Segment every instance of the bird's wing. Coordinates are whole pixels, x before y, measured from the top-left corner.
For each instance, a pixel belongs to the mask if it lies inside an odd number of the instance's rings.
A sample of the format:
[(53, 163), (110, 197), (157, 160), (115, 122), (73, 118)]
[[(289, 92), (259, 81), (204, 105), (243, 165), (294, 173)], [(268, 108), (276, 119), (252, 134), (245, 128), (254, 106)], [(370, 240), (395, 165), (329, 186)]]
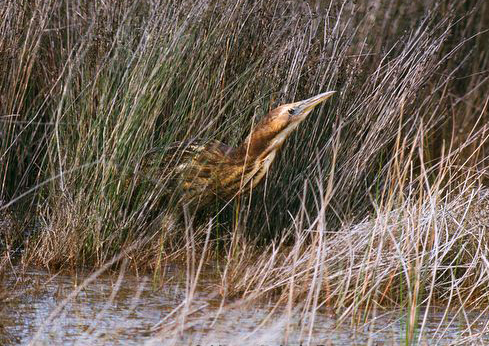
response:
[(228, 154), (233, 148), (219, 141), (214, 140), (209, 142), (188, 141), (176, 142), (170, 144), (164, 147), (156, 147), (151, 149), (144, 153), (139, 165), (143, 173), (151, 177), (155, 177), (155, 172), (160, 180), (168, 177), (168, 175), (173, 175), (178, 174), (186, 170), (189, 162), (199, 157), (212, 155), (213, 159), (218, 158), (221, 160), (226, 160)]
[(231, 151), (233, 148), (219, 141), (215, 140), (208, 142), (201, 142), (193, 140), (191, 141), (174, 142), (164, 147), (155, 147), (144, 153), (141, 160), (144, 165), (159, 165), (172, 162), (176, 163), (179, 161), (195, 156), (205, 150), (225, 155)]

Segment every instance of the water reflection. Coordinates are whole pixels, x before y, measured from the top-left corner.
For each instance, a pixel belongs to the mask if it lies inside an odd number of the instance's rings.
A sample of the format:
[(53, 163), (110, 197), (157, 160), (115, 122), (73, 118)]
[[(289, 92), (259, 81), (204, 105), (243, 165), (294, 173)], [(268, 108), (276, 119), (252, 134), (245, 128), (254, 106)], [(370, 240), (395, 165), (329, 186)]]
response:
[[(378, 317), (367, 324), (354, 328), (348, 323), (338, 324), (337, 316), (328, 309), (319, 310), (314, 317), (314, 328), (310, 329), (312, 315), (305, 315), (303, 319), (299, 310), (288, 313), (280, 306), (272, 316), (273, 305), (237, 305), (227, 301), (224, 305), (218, 293), (218, 279), (215, 273), (204, 273), (205, 280), (198, 287), (189, 306), (184, 305), (188, 296), (185, 267), (167, 266), (164, 280), (156, 285), (149, 276), (107, 274), (100, 276), (81, 290), (74, 298), (69, 300), (59, 314), (49, 323), (51, 314), (88, 277), (89, 273), (53, 275), (41, 270), (28, 270), (21, 275), (7, 274), (1, 283), (3, 289), (0, 322), (0, 344), (28, 344), (41, 328), (36, 344), (125, 345), (158, 345), (165, 344), (224, 345), (247, 344), (275, 345), (284, 344), (285, 339), (289, 345), (306, 344), (309, 340), (312, 345), (367, 345), (388, 345), (404, 343), (406, 335), (406, 317), (400, 311), (379, 312)], [(487, 319), (475, 313), (444, 316), (444, 310), (434, 310), (429, 312), (421, 340), (424, 344), (443, 344), (464, 343), (465, 338), (482, 343), (489, 343), (489, 336), (477, 335), (477, 331), (487, 330)], [(467, 324), (478, 321), (471, 326), (471, 335), (467, 331)], [(420, 310), (421, 320), (425, 311)], [(184, 315), (180, 313), (186, 309), (188, 313)]]

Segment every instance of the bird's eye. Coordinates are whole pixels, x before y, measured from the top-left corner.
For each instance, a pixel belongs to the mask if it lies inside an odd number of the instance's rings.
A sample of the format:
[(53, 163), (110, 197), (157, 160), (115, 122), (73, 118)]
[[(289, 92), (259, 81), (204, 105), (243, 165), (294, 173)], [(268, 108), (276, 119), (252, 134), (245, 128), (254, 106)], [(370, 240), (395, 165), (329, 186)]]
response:
[(291, 115), (295, 115), (296, 111), (296, 109), (294, 108), (290, 108), (288, 111), (289, 114)]

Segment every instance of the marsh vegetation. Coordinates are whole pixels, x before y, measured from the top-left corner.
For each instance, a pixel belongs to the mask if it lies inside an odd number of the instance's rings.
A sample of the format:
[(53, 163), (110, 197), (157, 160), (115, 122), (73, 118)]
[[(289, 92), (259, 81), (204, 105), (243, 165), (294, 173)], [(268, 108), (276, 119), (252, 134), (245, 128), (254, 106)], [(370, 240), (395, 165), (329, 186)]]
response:
[[(211, 266), (221, 274), (217, 290), (223, 301), (259, 302), (265, 299), (285, 309), (285, 316), (298, 315), (313, 328), (317, 309), (327, 307), (338, 315), (338, 324), (371, 321), (385, 308), (407, 310), (405, 344), (421, 341), (430, 307), (442, 306), (460, 316), (465, 332), (459, 342), (483, 342), (482, 336), (489, 331), (487, 323), (475, 332), (471, 328), (487, 316), (489, 297), (489, 111), (489, 2), (481, 0), (449, 2), (425, 1), (232, 1), (114, 1), (96, 2), (7, 0), (0, 9), (0, 214), (0, 272), (38, 266), (51, 270), (87, 268), (120, 269), (149, 273), (160, 283), (167, 263), (185, 263), (187, 282), (186, 297), (171, 316), (179, 316), (166, 332), (183, 332), (203, 266)], [(139, 162), (153, 147), (165, 151), (175, 143), (218, 140), (236, 147), (260, 118), (277, 105), (307, 98), (326, 90), (337, 90), (336, 96), (316, 109), (287, 141), (261, 186), (231, 202), (218, 201), (212, 209), (177, 223), (171, 218), (178, 206), (161, 205), (173, 167), (165, 167), (167, 175), (140, 169)], [(481, 311), (479, 317), (469, 318), (468, 311)]]

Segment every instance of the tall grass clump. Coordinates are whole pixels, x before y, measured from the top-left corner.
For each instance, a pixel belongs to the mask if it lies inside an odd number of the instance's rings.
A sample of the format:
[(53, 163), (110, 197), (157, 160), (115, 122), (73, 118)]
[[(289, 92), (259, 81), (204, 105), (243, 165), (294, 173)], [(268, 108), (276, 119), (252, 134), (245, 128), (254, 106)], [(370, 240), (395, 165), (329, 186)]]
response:
[[(378, 0), (374, 2), (184, 1), (125, 1), (82, 3), (67, 1), (32, 1), (29, 7), (10, 0), (1, 12), (5, 33), (0, 40), (1, 65), (1, 197), (11, 209), (22, 201), (32, 202), (39, 226), (32, 232), (20, 231), (14, 242), (23, 248), (22, 261), (47, 266), (101, 265), (125, 251), (133, 266), (156, 269), (169, 259), (220, 258), (224, 276), (222, 293), (252, 298), (271, 295), (292, 306), (301, 300), (302, 313), (313, 316), (318, 306), (328, 305), (359, 317), (386, 304), (411, 308), (415, 317), (417, 307), (443, 302), (451, 306), (478, 307), (487, 301), (487, 208), (489, 35), (487, 21), (489, 5), (484, 1), (405, 3)], [(262, 186), (221, 212), (221, 204), (202, 222), (180, 222), (171, 215), (178, 206), (161, 206), (173, 167), (147, 171), (140, 164), (145, 153), (156, 147), (163, 152), (174, 143), (216, 139), (236, 146), (261, 116), (281, 102), (299, 100), (326, 90), (338, 90), (338, 95), (309, 117), (287, 142)]]

